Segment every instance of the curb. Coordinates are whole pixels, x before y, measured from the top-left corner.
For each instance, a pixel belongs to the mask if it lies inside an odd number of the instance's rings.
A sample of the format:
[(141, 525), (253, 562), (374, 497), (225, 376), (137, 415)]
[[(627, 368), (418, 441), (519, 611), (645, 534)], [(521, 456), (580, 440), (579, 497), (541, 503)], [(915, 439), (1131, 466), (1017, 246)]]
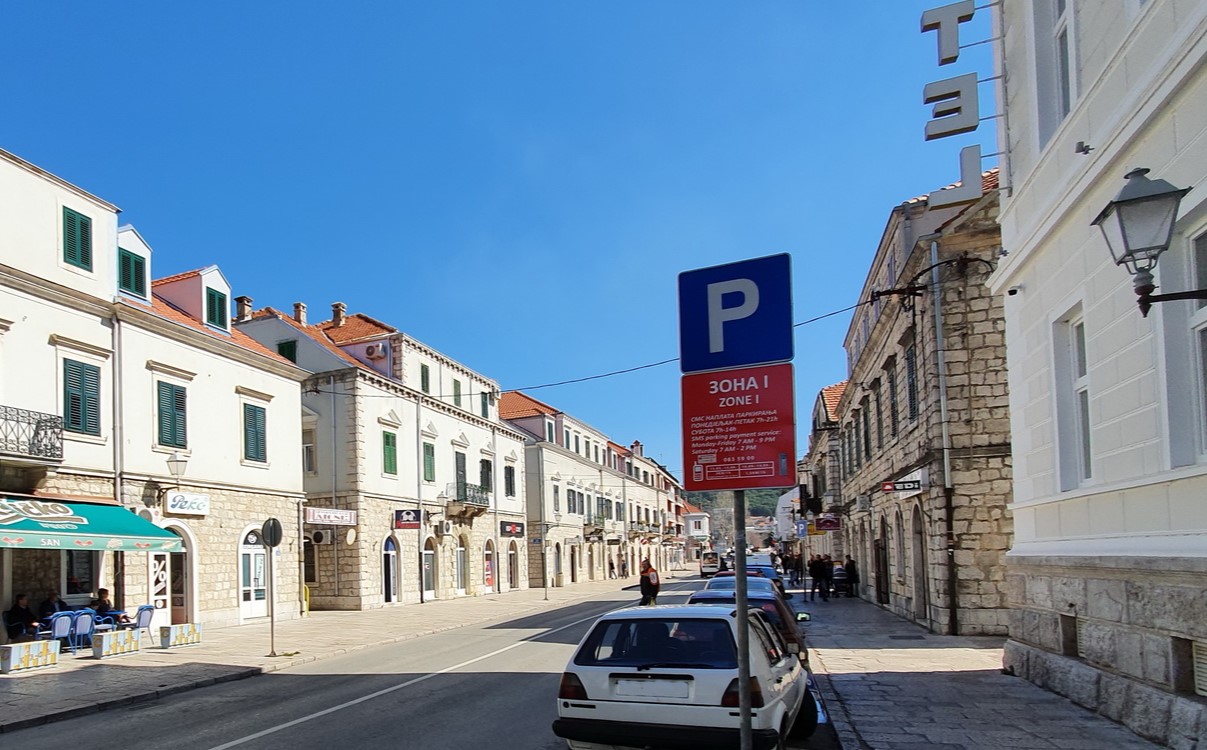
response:
[[(873, 750), (868, 744), (864, 742), (851, 722), (845, 705), (833, 685), (827, 672), (814, 670), (813, 675), (824, 700), (826, 712), (831, 725), (834, 729), (842, 750)], [(825, 666), (820, 652), (816, 649), (811, 649), (812, 653), (811, 662), (816, 664), (824, 670)]]
[[(494, 613), (487, 617), (451, 625), (403, 634), (332, 651), (291, 657), (286, 660), (253, 667), (241, 667), (230, 665), (231, 673), (148, 689), (143, 692), (51, 712), (31, 718), (0, 722), (0, 734), (69, 719), (106, 710), (150, 701), (200, 688), (257, 676), (378, 646), (401, 642), (501, 619), (549, 609), (547, 601), (515, 609), (504, 614)], [(596, 591), (574, 596), (559, 603), (559, 607), (594, 596)]]

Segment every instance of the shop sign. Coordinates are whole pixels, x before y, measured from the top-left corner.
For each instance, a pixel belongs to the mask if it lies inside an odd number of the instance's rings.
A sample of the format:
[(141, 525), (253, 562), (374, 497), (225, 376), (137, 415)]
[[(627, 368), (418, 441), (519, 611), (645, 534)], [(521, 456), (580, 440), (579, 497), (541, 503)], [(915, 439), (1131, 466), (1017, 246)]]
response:
[(525, 524), (521, 522), (502, 521), (500, 524), (500, 535), (506, 537), (523, 537), (525, 534)]
[(820, 532), (833, 531), (841, 530), (841, 518), (833, 514), (822, 514), (814, 520), (815, 528)]
[(210, 498), (208, 494), (198, 494), (175, 491), (168, 493), (165, 499), (164, 513), (176, 515), (205, 516), (209, 513), (210, 505)]
[[(926, 84), (922, 98), (925, 104), (933, 104), (932, 117), (925, 125), (925, 140), (929, 141), (976, 131), (980, 122), (978, 95), (978, 74), (974, 72)], [(975, 13), (975, 0), (961, 1), (924, 11), (921, 21), (921, 33), (937, 32), (938, 64), (943, 66), (957, 61), (961, 49), (960, 24), (971, 21)], [(930, 209), (974, 202), (983, 196), (981, 174), (981, 146), (977, 144), (963, 148), (960, 153), (960, 186), (932, 192), (927, 198)]]
[(880, 485), (883, 493), (897, 493), (897, 498), (904, 498), (919, 494), (928, 486), (928, 472), (926, 468), (921, 468), (894, 480), (886, 480)]
[(355, 526), (357, 522), (357, 511), (307, 506), (305, 510), (305, 523), (341, 526)]
[(620, 538), (610, 538), (606, 540), (606, 546), (620, 546), (621, 542)]
[(421, 514), (419, 510), (411, 509), (394, 510), (394, 529), (419, 529), (421, 525)]

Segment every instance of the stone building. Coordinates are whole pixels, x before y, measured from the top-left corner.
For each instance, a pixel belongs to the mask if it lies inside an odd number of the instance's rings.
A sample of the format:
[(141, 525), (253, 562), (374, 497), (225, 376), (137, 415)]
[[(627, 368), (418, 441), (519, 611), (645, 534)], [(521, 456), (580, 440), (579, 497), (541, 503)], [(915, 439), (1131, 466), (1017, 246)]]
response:
[(532, 586), (563, 586), (607, 577), (610, 564), (634, 577), (641, 560), (648, 558), (658, 567), (667, 571), (683, 549), (682, 493), (676, 479), (645, 454), (639, 441), (625, 449), (582, 421), (522, 392), (506, 392), (501, 397), (500, 414), (526, 437), (525, 453), (528, 529), (535, 552), (529, 556), (528, 578)]
[(1006, 667), (1171, 748), (1201, 748), (1207, 733), (1207, 383), (1207, 318), (1202, 300), (1156, 302), (1146, 316), (1139, 310), (1132, 274), (1114, 262), (1107, 241), (1093, 221), (1137, 175), (1124, 179), (1135, 167), (1152, 170), (1144, 179), (1192, 189), (1167, 216), (1174, 221), (1167, 248), (1151, 272), (1162, 295), (1207, 288), (1207, 0), (1003, 3), (993, 8), (1002, 40), (996, 70), (1007, 84), (999, 100), (1007, 125), (1000, 149), (1008, 153), (1002, 178), (1012, 186), (1001, 207), (1002, 242), (1007, 253), (990, 283), (1005, 305), (1014, 452), (1014, 544), (1007, 558), (1012, 615)]
[(301, 428), (304, 462), (301, 468), (305, 492), (303, 573), (312, 608), (353, 610), (510, 591), (527, 587), (525, 534), (523, 437), (499, 418), (497, 407), (498, 384), (393, 327), (362, 314), (348, 314), (344, 303), (334, 303), (330, 320), (308, 324), (305, 304), (297, 303), (291, 316), (270, 307), (253, 312), (251, 299), (241, 298), (236, 328), (293, 361), (310, 374), (303, 385)]
[(1001, 301), (984, 285), (999, 256), (997, 170), (983, 175), (984, 198), (971, 205), (931, 209), (925, 197), (907, 201), (892, 211), (870, 267), (861, 298), (865, 303), (855, 312), (845, 340), (850, 372), (836, 411), (843, 525), (843, 548), (861, 567), (861, 596), (939, 633), (1005, 635), (1008, 623), (1004, 559), (1011, 540), (1010, 497), (1010, 438)]
[[(152, 281), (153, 250), (132, 227), (118, 227), (118, 208), (8, 153), (0, 152), (0, 192), (9, 211), (0, 227), (0, 438), (0, 531), (0, 600), (8, 602), (15, 591), (25, 591), (36, 604), (53, 587), (72, 605), (85, 605), (106, 587), (120, 607), (155, 606), (154, 626), (190, 622), (214, 627), (267, 618), (271, 602), (278, 618), (298, 617), (302, 608), (299, 582), (301, 478), (300, 383), (306, 374), (276, 353), (230, 328), (230, 284), (214, 265)], [(280, 519), (285, 537), (272, 564), (258, 532), (269, 516)]]
[[(812, 412), (808, 451), (800, 463), (801, 486), (809, 491), (806, 499), (807, 513), (815, 517), (823, 511), (841, 516), (843, 510), (842, 493), (842, 476), (838, 409), (847, 385), (847, 380), (823, 388), (817, 395)], [(801, 540), (800, 551), (804, 556), (831, 554), (832, 559), (841, 559), (845, 553), (842, 546), (843, 533), (831, 532), (820, 533), (815, 531)]]

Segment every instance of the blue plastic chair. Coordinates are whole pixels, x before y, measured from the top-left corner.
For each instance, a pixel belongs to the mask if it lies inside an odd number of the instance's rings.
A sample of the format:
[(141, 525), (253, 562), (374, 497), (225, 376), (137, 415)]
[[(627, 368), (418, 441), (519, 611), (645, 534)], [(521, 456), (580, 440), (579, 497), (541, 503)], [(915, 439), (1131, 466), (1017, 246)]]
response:
[(122, 623), (117, 625), (117, 629), (133, 629), (140, 632), (141, 639), (141, 631), (146, 630), (148, 639), (152, 638), (150, 629), (155, 607), (152, 605), (140, 605), (137, 610), (134, 620), (128, 623)]
[(96, 612), (88, 607), (75, 611), (74, 615), (70, 638), (72, 651), (74, 654), (79, 647), (91, 645), (91, 638), (96, 628)]
[(35, 640), (58, 640), (70, 647), (70, 637), (75, 617), (75, 612), (57, 612), (50, 617), (45, 628), (40, 628), (35, 635)]

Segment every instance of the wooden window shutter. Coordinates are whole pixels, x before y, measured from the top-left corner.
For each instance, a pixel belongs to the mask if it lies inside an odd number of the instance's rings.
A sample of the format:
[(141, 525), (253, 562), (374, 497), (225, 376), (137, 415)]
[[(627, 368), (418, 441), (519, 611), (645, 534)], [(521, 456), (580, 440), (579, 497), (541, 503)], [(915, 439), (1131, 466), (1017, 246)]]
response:
[(250, 404), (244, 404), (244, 458), (248, 460), (262, 462), (266, 461), (266, 438), (265, 429), (266, 413), (263, 407)]
[(83, 378), (80, 363), (69, 360), (64, 360), (64, 413), (63, 417), (65, 429), (78, 432), (84, 431), (84, 405)]
[(1193, 641), (1192, 646), (1194, 689), (1197, 694), (1201, 696), (1207, 697), (1207, 643), (1198, 641)]
[(420, 375), (420, 386), (423, 393), (430, 393), (430, 370), (429, 366), (425, 364), (421, 364)]
[(423, 443), (424, 477), (424, 481), (435, 481), (435, 454), (434, 445), (430, 443)]
[(64, 261), (86, 270), (92, 270), (91, 223), (90, 218), (68, 208), (63, 207), (63, 229)]
[(383, 471), (388, 474), (397, 474), (397, 447), (396, 434), (389, 431), (383, 431)]

